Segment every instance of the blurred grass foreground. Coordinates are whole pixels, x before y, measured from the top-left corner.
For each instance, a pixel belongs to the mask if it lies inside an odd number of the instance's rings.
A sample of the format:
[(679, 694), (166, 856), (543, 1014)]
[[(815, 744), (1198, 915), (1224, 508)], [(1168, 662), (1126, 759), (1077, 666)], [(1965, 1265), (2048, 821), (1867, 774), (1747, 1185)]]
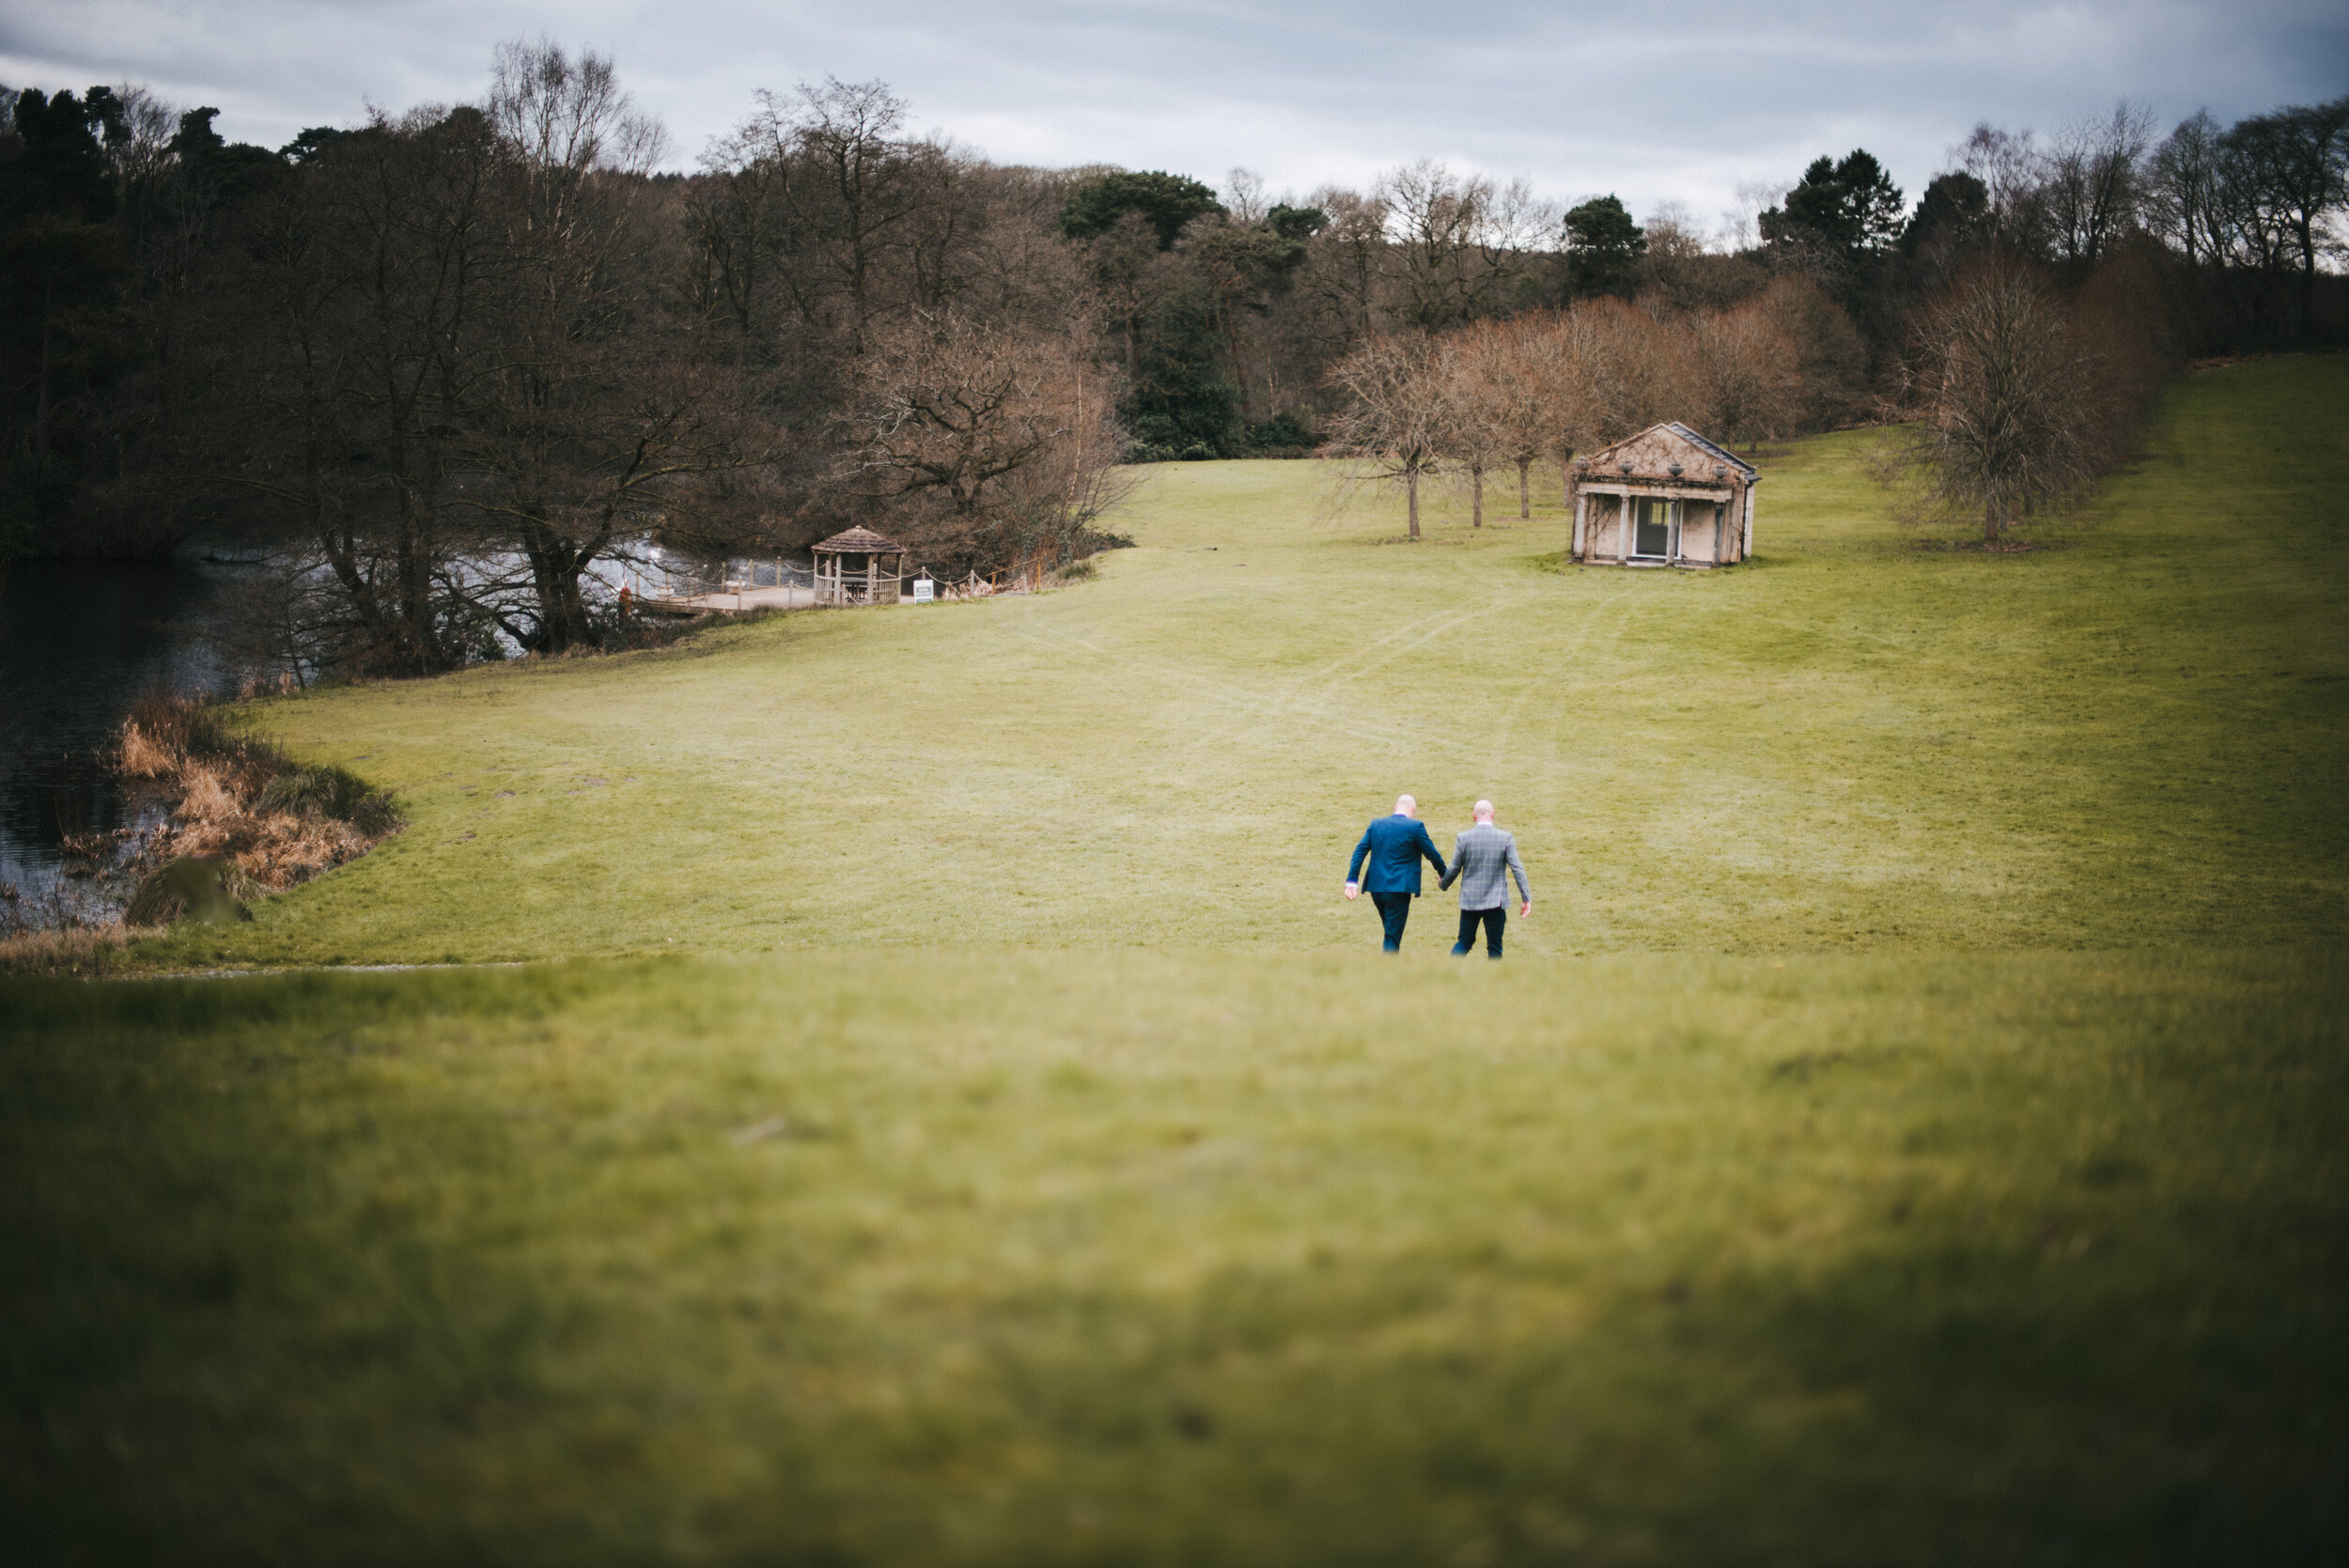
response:
[[(409, 831), (229, 924), (132, 942), (133, 970), (304, 968), (221, 978), (0, 979), (0, 1539), (25, 1562), (972, 1565), (2304, 1563), (2349, 1558), (2349, 1006), (2342, 942), (2349, 671), (2338, 500), (2349, 473), (2349, 361), (2254, 365), (2180, 382), (2150, 455), (2050, 550), (2000, 559), (1913, 550), (1857, 473), (1852, 436), (1804, 443), (1769, 466), (1756, 566), (1713, 576), (1558, 570), (1561, 515), (1385, 548), (1391, 519), (1310, 520), (1310, 464), (1190, 464), (1160, 476), (1097, 581), (1022, 602), (798, 615), (654, 653), (312, 694), (253, 715), (296, 758), (397, 792)], [(1431, 899), (1396, 963), (1334, 887), (1361, 820), (1416, 784), (1440, 844), (1483, 792), (1528, 848), (1538, 905), (1501, 965), (1450, 963), (1447, 909)], [(317, 966), (445, 958), (533, 962), (387, 974)]]

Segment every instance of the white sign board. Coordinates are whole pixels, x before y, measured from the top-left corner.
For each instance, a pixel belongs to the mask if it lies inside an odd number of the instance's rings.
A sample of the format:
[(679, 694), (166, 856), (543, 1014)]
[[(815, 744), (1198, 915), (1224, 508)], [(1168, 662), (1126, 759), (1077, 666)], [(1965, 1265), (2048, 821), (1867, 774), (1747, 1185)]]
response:
[(926, 578), (916, 580), (913, 583), (913, 602), (918, 603), (933, 602), (935, 595), (935, 582), (931, 580)]

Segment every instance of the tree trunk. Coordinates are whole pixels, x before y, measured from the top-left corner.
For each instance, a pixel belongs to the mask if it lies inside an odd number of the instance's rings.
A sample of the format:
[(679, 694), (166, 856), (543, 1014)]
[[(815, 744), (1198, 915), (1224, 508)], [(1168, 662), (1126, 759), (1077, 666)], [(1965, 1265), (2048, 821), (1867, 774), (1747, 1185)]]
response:
[(2303, 266), (2299, 293), (2299, 335), (2305, 339), (2310, 336), (2314, 326), (2317, 247), (2314, 241), (2311, 225), (2304, 224), (2300, 226), (2300, 238), (2303, 258)]
[(1254, 423), (1239, 336), (1231, 309), (1227, 305), (1221, 312), (1220, 328), (1238, 403), (1238, 410), (1244, 429)]
[(51, 395), (53, 353), (54, 277), (53, 272), (45, 281), (34, 441), (35, 455), (45, 458), (49, 455), (52, 402)]
[(1519, 478), (1520, 520), (1530, 520), (1530, 474), (1531, 458), (1519, 458), (1517, 463)]
[(558, 532), (534, 520), (525, 525), (525, 551), (532, 568), (538, 615), (539, 651), (552, 655), (592, 641), (592, 629), (580, 584), (581, 551)]
[(1414, 469), (1407, 476), (1407, 490), (1408, 505), (1408, 534), (1411, 538), (1421, 537), (1419, 505), (1419, 474)]

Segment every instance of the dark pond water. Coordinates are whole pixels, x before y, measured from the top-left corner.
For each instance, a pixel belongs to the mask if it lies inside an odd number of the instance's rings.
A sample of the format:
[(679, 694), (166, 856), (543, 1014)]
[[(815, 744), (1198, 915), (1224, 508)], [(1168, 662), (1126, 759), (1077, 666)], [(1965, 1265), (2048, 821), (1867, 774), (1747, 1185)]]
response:
[(0, 925), (61, 907), (94, 915), (103, 894), (92, 882), (69, 877), (60, 846), (65, 835), (136, 825), (138, 810), (97, 760), (134, 697), (148, 687), (214, 691), (224, 683), (221, 666), (204, 634), (213, 602), (232, 566), (20, 563), (0, 590)]
[[(54, 924), (61, 916), (103, 917), (122, 892), (101, 878), (70, 874), (89, 863), (61, 852), (68, 836), (152, 825), (161, 809), (126, 792), (99, 761), (134, 699), (148, 688), (226, 696), (235, 684), (208, 635), (224, 608), (221, 592), (244, 569), (227, 562), (138, 565), (66, 563), (19, 564), (0, 589), (0, 929), (22, 924)], [(653, 551), (653, 562), (628, 574), (645, 587), (674, 593), (708, 589), (731, 578), (771, 585), (786, 569), (782, 561), (705, 561)], [(592, 584), (591, 599), (615, 592), (620, 572), (607, 567), (608, 581)], [(798, 581), (806, 581), (806, 561), (787, 563)]]

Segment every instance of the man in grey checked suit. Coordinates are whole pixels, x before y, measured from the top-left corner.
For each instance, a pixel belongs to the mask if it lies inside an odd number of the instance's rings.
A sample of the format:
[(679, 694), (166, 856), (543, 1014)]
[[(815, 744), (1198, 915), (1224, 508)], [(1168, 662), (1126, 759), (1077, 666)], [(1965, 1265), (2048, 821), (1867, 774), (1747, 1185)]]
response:
[(1524, 866), (1512, 834), (1495, 826), (1493, 805), (1481, 800), (1473, 807), (1473, 826), (1456, 836), (1452, 866), (1438, 886), (1447, 890), (1456, 878), (1460, 883), (1459, 935), (1452, 955), (1458, 957), (1470, 953), (1481, 923), (1485, 930), (1488, 959), (1502, 958), (1509, 876), (1514, 876), (1521, 902), (1520, 916), (1531, 916), (1531, 896)]

